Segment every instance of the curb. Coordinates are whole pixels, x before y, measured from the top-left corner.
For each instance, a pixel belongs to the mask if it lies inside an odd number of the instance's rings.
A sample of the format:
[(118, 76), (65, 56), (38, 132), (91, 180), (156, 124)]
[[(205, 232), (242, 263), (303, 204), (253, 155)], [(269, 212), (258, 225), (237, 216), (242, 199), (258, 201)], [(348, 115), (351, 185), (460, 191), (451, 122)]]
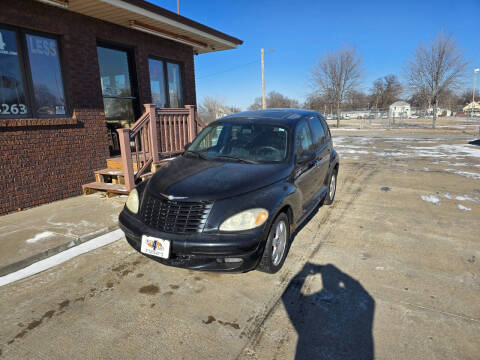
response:
[(34, 263), (52, 256), (71, 248), (79, 245), (85, 242), (97, 237), (105, 234), (112, 231), (119, 229), (119, 225), (118, 224), (107, 227), (105, 227), (87, 234), (77, 237), (70, 241), (55, 247), (46, 250), (31, 256), (25, 259), (20, 260), (2, 267), (0, 267), (0, 277), (4, 276), (19, 270), (28, 266)]

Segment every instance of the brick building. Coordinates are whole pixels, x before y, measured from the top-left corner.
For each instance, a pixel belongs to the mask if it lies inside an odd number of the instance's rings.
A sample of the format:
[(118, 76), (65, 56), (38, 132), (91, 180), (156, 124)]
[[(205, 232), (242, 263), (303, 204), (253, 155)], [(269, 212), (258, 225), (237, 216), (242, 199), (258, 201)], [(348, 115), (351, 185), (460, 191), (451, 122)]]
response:
[(142, 0), (3, 0), (0, 18), (0, 214), (80, 194), (82, 185), (93, 180), (93, 170), (105, 167), (106, 158), (119, 152), (117, 129), (130, 126), (144, 111), (143, 104), (154, 103), (159, 108), (179, 108), (196, 103), (194, 67), (194, 55), (209, 52), (236, 48), (242, 41)]

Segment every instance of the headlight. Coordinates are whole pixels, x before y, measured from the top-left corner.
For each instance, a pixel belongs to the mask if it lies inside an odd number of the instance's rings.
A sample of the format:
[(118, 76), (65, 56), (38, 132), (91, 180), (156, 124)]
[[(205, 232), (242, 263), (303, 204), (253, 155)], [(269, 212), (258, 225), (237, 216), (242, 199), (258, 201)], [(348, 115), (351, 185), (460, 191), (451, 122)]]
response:
[(130, 193), (128, 197), (126, 202), (126, 206), (132, 213), (136, 214), (138, 213), (139, 205), (139, 198), (138, 193), (136, 189), (133, 189)]
[(268, 218), (268, 211), (264, 209), (260, 208), (255, 208), (253, 209), (245, 210), (230, 217), (226, 220), (220, 225), (220, 231), (240, 231), (252, 229), (261, 225), (265, 223)]

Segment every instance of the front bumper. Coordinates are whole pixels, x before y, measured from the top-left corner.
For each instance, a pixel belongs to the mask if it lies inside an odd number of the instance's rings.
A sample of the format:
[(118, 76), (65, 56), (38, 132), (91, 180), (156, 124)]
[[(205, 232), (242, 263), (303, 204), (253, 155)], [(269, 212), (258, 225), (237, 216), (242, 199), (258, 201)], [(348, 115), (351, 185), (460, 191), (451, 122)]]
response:
[(259, 228), (248, 232), (231, 234), (208, 233), (174, 234), (161, 232), (146, 225), (132, 213), (125, 209), (120, 213), (119, 220), (120, 228), (124, 231), (128, 243), (140, 253), (142, 235), (148, 235), (171, 241), (170, 259), (165, 259), (141, 253), (141, 254), (166, 265), (196, 270), (213, 271), (244, 272), (255, 269), (262, 255), (266, 237), (264, 228)]

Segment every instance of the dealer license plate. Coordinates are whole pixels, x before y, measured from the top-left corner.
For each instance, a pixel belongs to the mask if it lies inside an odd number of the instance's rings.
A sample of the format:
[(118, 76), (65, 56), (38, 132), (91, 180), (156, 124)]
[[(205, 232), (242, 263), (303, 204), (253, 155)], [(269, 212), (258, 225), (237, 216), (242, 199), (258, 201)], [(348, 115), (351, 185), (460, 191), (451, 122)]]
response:
[(161, 258), (168, 259), (170, 252), (170, 241), (168, 240), (158, 238), (145, 235), (143, 235), (141, 245), (141, 252), (145, 254), (156, 256)]

